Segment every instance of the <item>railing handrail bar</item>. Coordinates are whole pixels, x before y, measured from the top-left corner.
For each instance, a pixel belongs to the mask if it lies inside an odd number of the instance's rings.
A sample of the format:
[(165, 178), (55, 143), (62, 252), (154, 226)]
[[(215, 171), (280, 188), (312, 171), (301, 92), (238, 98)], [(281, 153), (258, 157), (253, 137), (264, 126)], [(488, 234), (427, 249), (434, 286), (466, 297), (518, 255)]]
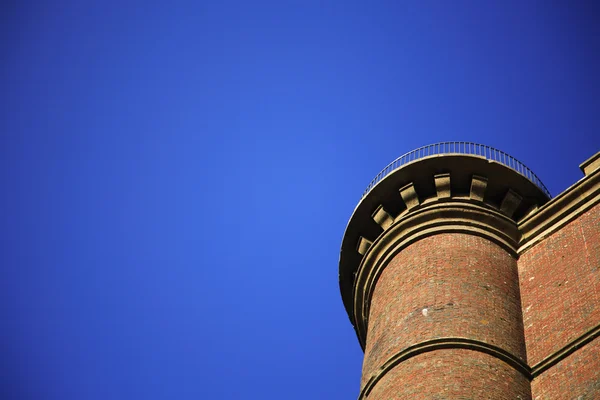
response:
[(523, 163), (514, 157), (500, 150), (493, 147), (473, 142), (462, 142), (464, 141), (435, 143), (419, 147), (404, 154), (394, 160), (381, 170), (369, 184), (364, 192), (362, 197), (369, 193), (372, 188), (390, 173), (411, 162), (430, 156), (446, 154), (462, 154), (480, 156), (488, 160), (498, 162), (512, 169), (529, 180), (544, 192), (551, 199), (550, 192), (536, 174)]

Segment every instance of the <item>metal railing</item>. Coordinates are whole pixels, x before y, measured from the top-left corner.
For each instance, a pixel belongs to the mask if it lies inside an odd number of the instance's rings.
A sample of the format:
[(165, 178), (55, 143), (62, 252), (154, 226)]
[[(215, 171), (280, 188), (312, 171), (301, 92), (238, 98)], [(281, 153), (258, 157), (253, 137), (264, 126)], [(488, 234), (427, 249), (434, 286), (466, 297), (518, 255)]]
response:
[(401, 156), (386, 166), (369, 184), (362, 196), (363, 197), (369, 193), (372, 189), (378, 183), (391, 172), (411, 162), (430, 156), (445, 154), (462, 154), (479, 156), (502, 164), (521, 174), (533, 183), (540, 189), (551, 199), (551, 194), (535, 173), (521, 162), (502, 151), (489, 146), (470, 142), (440, 142), (415, 149)]

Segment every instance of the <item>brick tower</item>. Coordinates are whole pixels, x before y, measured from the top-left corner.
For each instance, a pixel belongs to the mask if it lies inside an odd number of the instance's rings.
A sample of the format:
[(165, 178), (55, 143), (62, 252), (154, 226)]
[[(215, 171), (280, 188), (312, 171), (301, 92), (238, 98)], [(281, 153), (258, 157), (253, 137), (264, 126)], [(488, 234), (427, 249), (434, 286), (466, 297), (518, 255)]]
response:
[(534, 173), (513, 157), (491, 147), (465, 142), (447, 142), (423, 147), (408, 153), (388, 165), (369, 185), (348, 223), (341, 247), (339, 280), (344, 304), (365, 354), (359, 399), (387, 400), (394, 399), (600, 399), (600, 301), (600, 152), (581, 165), (585, 177), (554, 199)]

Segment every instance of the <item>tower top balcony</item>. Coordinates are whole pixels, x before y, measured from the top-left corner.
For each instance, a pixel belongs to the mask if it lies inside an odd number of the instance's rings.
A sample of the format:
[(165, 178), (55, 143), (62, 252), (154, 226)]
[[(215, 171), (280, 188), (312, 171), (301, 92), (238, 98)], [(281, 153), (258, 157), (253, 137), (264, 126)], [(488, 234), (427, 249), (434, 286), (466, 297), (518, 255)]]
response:
[(368, 317), (358, 304), (363, 290), (360, 276), (368, 268), (369, 248), (374, 247), (381, 248), (379, 242), (390, 239), (385, 234), (394, 231), (394, 237), (401, 238), (416, 228), (430, 235), (426, 230), (436, 226), (435, 231), (440, 232), (440, 225), (457, 224), (467, 229), (475, 224), (493, 224), (496, 230), (507, 232), (505, 247), (516, 255), (516, 248), (519, 238), (517, 222), (550, 200), (551, 194), (535, 173), (521, 162), (506, 153), (492, 147), (470, 142), (442, 142), (421, 147), (405, 154), (388, 164), (367, 186), (347, 225), (342, 242), (339, 267), (339, 281), (342, 298), (348, 314), (363, 346), (365, 338), (364, 326)]
[(382, 180), (388, 175), (398, 169), (403, 167), (408, 164), (425, 158), (443, 155), (468, 155), (482, 157), (490, 161), (500, 163), (510, 168), (524, 176), (537, 186), (550, 200), (551, 194), (543, 183), (531, 169), (515, 158), (502, 151), (486, 145), (469, 142), (456, 142), (442, 142), (423, 146), (408, 152), (392, 161), (380, 172), (376, 176), (368, 185), (362, 196), (364, 197)]

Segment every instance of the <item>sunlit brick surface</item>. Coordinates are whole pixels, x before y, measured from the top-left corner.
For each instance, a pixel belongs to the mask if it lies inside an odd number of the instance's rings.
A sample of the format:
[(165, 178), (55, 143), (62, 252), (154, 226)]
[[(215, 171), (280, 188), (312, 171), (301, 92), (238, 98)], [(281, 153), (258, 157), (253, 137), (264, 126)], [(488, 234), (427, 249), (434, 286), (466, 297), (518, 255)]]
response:
[(523, 400), (600, 399), (600, 151), (581, 164), (585, 176), (552, 200), (521, 175), (485, 159), (460, 155), (425, 157), (375, 178), (376, 185), (370, 189), (355, 210), (345, 233), (340, 258), (340, 287), (344, 303), (365, 353), (359, 400), (420, 399), (519, 399)]
[(600, 337), (593, 341), (571, 355), (535, 379), (531, 382), (533, 397), (534, 400), (569, 399), (586, 400), (595, 400), (600, 399)]
[[(600, 206), (597, 206), (570, 223), (522, 255), (518, 261), (524, 318), (525, 336), (527, 345), (528, 361), (533, 366), (600, 323)], [(600, 353), (597, 366), (600, 370)]]
[[(367, 341), (363, 371), (363, 385), (385, 361), (410, 345), (437, 338), (456, 337), (472, 339), (498, 346), (525, 362), (525, 349), (522, 325), (516, 260), (502, 248), (486, 239), (473, 235), (454, 233), (444, 233), (425, 238), (402, 250), (387, 266), (377, 283), (371, 304)], [(411, 378), (408, 382), (402, 378), (402, 386), (406, 387), (417, 381)], [(424, 374), (418, 380), (434, 379), (432, 375)], [(434, 362), (436, 351), (426, 356)], [(487, 356), (481, 359), (476, 357), (480, 363), (493, 357)], [(466, 364), (462, 370), (467, 370), (471, 364)], [(477, 376), (475, 369), (469, 376)]]
[(527, 378), (514, 369), (498, 359), (483, 353), (464, 349), (444, 349), (418, 355), (400, 364), (386, 374), (377, 384), (366, 399), (374, 399), (390, 400), (401, 399), (412, 400), (421, 399), (453, 399), (485, 399), (504, 400), (531, 399), (530, 384)]

